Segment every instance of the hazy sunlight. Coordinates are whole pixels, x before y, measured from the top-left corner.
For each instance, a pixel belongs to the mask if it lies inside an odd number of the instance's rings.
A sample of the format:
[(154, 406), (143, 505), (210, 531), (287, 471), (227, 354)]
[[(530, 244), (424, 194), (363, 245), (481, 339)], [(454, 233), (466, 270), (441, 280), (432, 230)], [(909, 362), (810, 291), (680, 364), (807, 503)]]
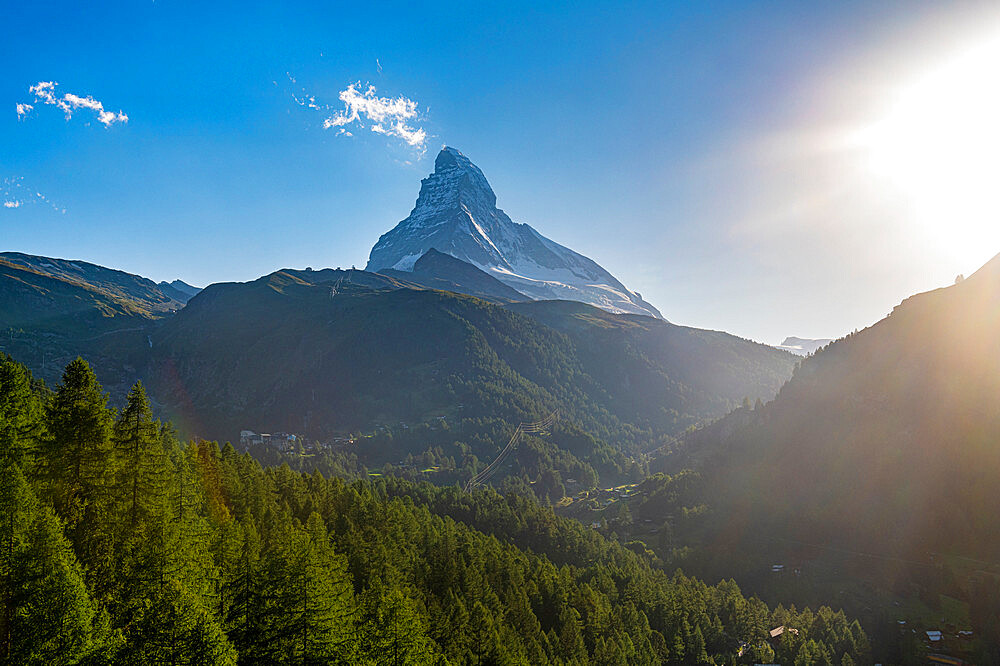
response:
[(925, 234), (946, 254), (974, 265), (992, 255), (1000, 241), (1000, 142), (1000, 33), (944, 61), (942, 65), (913, 79), (896, 91), (884, 117), (861, 132), (859, 137), (870, 158), (870, 166), (875, 174), (894, 184), (913, 206), (914, 232)]

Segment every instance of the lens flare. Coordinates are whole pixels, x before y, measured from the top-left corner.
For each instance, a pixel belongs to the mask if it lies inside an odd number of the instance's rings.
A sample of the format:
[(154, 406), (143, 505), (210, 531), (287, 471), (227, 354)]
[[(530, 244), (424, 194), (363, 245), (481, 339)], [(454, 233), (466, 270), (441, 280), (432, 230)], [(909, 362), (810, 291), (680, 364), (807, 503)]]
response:
[(873, 177), (883, 180), (896, 189), (912, 209), (913, 231), (936, 245), (943, 255), (977, 265), (1000, 251), (1000, 38), (999, 34), (957, 54), (897, 90), (885, 114), (879, 121), (864, 128), (857, 137), (867, 159)]

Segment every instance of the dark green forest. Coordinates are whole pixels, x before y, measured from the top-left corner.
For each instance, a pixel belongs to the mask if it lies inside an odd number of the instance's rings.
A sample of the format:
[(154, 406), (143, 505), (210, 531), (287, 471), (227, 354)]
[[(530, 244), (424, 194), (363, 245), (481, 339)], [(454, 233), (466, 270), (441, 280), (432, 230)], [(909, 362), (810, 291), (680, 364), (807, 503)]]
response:
[[(208, 441), (180, 443), (169, 425), (156, 422), (141, 383), (134, 385), (122, 410), (108, 409), (108, 399), (85, 360), (71, 361), (53, 392), (5, 355), (0, 361), (0, 661), (9, 664), (127, 663), (132, 664), (679, 664), (744, 663), (845, 664), (869, 662), (869, 641), (858, 623), (833, 610), (770, 609), (757, 598), (746, 598), (732, 580), (713, 585), (655, 568), (648, 559), (520, 495), (485, 489), (472, 493), (392, 478), (351, 482), (283, 467), (263, 467), (247, 454)], [(797, 629), (769, 642), (768, 630), (781, 625)]]
[[(644, 473), (647, 453), (699, 423), (721, 416), (747, 396), (770, 398), (791, 374), (796, 359), (789, 354), (721, 332), (694, 329), (643, 316), (613, 315), (586, 304), (561, 301), (516, 304), (509, 288), (472, 266), (441, 253), (424, 257), (416, 274), (424, 286), (386, 275), (355, 270), (282, 270), (250, 282), (213, 284), (185, 304), (170, 297), (168, 288), (141, 277), (81, 262), (11, 254), (0, 255), (0, 312), (4, 313), (0, 347), (54, 386), (64, 367), (77, 356), (86, 357), (110, 395), (110, 403), (121, 407), (131, 386), (141, 377), (157, 415), (172, 422), (181, 436), (234, 441), (242, 430), (291, 433), (324, 444), (309, 452), (330, 459), (311, 462), (325, 473), (365, 475), (366, 471), (402, 472), (400, 463), (439, 468), (429, 479), (440, 486), (467, 479), (496, 455), (517, 422), (538, 420), (557, 410), (565, 417), (549, 437), (525, 439), (500, 475), (535, 480), (546, 474), (540, 496), (554, 500), (596, 485), (639, 480)], [(353, 433), (354, 446), (337, 446)], [(459, 289), (484, 299), (437, 289)], [(254, 450), (254, 456), (271, 456), (274, 451)]]
[[(1000, 256), (957, 284), (907, 298), (879, 323), (834, 342), (803, 362), (772, 402), (740, 409), (690, 434), (650, 462), (649, 469), (675, 475), (686, 467), (700, 471), (701, 483), (686, 486), (685, 506), (709, 505), (710, 510), (697, 521), (676, 521), (673, 544), (692, 548), (684, 570), (703, 577), (733, 576), (747, 589), (772, 602), (791, 599), (803, 605), (834, 601), (865, 624), (875, 645), (900, 642), (899, 620), (918, 631), (947, 628), (971, 630), (976, 639), (951, 651), (979, 664), (1000, 664), (1000, 523), (995, 509), (1000, 460)], [(774, 576), (768, 568), (776, 561), (800, 570), (800, 575)], [(632, 513), (647, 515), (638, 501), (631, 503)], [(886, 659), (907, 652), (903, 645)]]

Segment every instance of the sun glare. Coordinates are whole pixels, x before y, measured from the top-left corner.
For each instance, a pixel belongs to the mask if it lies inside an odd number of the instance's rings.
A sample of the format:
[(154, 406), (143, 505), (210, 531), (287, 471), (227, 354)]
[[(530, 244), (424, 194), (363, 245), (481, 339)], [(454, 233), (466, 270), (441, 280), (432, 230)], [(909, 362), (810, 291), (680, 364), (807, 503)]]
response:
[(944, 258), (967, 262), (982, 262), (1000, 251), (1000, 33), (992, 38), (947, 59), (938, 67), (919, 76), (897, 90), (883, 118), (863, 130), (859, 137), (875, 177), (884, 179), (896, 189), (910, 207), (914, 233), (922, 235), (925, 242), (933, 243)]

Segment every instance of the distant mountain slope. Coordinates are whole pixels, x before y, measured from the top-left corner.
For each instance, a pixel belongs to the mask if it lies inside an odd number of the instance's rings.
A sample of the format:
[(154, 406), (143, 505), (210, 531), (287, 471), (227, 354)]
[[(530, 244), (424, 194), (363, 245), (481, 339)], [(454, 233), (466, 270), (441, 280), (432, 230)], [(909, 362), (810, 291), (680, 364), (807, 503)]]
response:
[[(0, 262), (0, 349), (21, 358), (48, 381), (56, 382), (63, 366), (79, 354), (91, 359), (100, 378), (118, 400), (134, 379), (143, 378), (161, 415), (173, 419), (185, 434), (231, 441), (243, 429), (296, 432), (320, 438), (383, 426), (397, 429), (395, 443), (378, 440), (385, 462), (443, 445), (458, 453), (461, 468), (474, 468), (480, 460), (494, 456), (511, 423), (537, 419), (558, 409), (563, 416), (551, 441), (535, 438), (526, 444), (518, 465), (561, 470), (565, 478), (592, 479), (595, 473), (638, 472), (642, 452), (704, 420), (720, 416), (747, 396), (769, 398), (792, 372), (793, 356), (724, 334), (675, 326), (651, 317), (613, 314), (586, 304), (569, 301), (515, 301), (517, 293), (472, 265), (431, 250), (409, 271), (282, 270), (252, 282), (211, 284), (180, 309), (148, 280), (98, 267), (76, 267), (95, 284), (69, 279), (69, 269), (42, 259)], [(401, 423), (425, 425), (420, 437), (400, 434)], [(448, 290), (459, 289), (490, 297), (492, 303)], [(435, 428), (443, 416), (455, 429)], [(36, 271), (34, 263), (60, 277)]]
[(753, 400), (773, 395), (788, 378), (796, 362), (794, 357), (765, 345), (742, 339), (727, 333), (679, 326), (655, 318), (636, 315), (614, 315), (592, 306), (570, 301), (538, 301), (508, 305), (509, 309), (537, 320), (568, 335), (574, 342), (580, 356), (595, 379), (608, 390), (619, 412), (640, 423), (654, 423), (661, 428), (666, 428), (678, 403), (664, 398), (675, 393), (683, 395), (681, 412), (696, 414), (701, 418), (711, 418), (726, 412), (746, 398)]
[(146, 278), (82, 261), (74, 261), (9, 252), (0, 254), (0, 258), (12, 265), (27, 269), (39, 274), (49, 276), (67, 283), (83, 286), (121, 304), (127, 310), (151, 316), (159, 316), (176, 310), (183, 306), (183, 302), (168, 295), (157, 284)]
[(446, 147), (437, 156), (434, 173), (423, 180), (417, 202), (409, 217), (381, 237), (371, 251), (367, 270), (380, 272), (384, 269), (411, 270), (415, 261), (432, 248), (472, 264), (532, 299), (566, 299), (589, 303), (610, 311), (660, 316), (659, 312), (592, 260), (544, 237), (529, 225), (515, 223), (501, 210), (496, 207), (496, 197), (481, 170), (459, 151)]
[(392, 269), (381, 269), (379, 273), (426, 287), (466, 294), (494, 302), (517, 302), (530, 300), (524, 295), (471, 264), (431, 248), (415, 262), (411, 271), (403, 271)]
[(800, 356), (807, 356), (815, 352), (833, 341), (832, 339), (807, 339), (789, 336), (780, 345), (776, 345), (776, 348), (784, 350)]
[(176, 279), (170, 282), (161, 281), (158, 285), (162, 291), (179, 301), (185, 304), (192, 297), (201, 291), (201, 288), (191, 286), (179, 279)]
[(682, 451), (663, 458), (666, 469), (691, 464), (703, 470), (722, 514), (743, 525), (748, 533), (767, 534), (877, 553), (901, 553), (913, 560), (925, 560), (929, 552), (961, 553), (994, 561), (1000, 557), (1000, 516), (994, 509), (1000, 467), (1000, 255), (962, 283), (907, 298), (883, 321), (834, 343), (805, 360), (773, 402), (756, 411), (742, 410), (692, 435)]
[(170, 315), (184, 305), (166, 294), (153, 282), (142, 277), (78, 261), (70, 261), (12, 253), (0, 254), (0, 349), (21, 359), (46, 381), (55, 382), (66, 364), (78, 355), (87, 355), (102, 369), (102, 381), (115, 391), (134, 380), (136, 368), (143, 362), (143, 348), (148, 348), (147, 333), (157, 320)]
[[(152, 335), (152, 361), (147, 373), (152, 394), (172, 409), (179, 422), (190, 434), (225, 439), (250, 426), (323, 436), (401, 422), (421, 423), (443, 415), (454, 421), (517, 423), (559, 409), (566, 420), (605, 442), (636, 451), (658, 437), (673, 436), (702, 419), (721, 415), (746, 395), (770, 397), (795, 365), (791, 355), (721, 334), (672, 326), (648, 317), (620, 317), (583, 304), (566, 302), (511, 304), (510, 310), (463, 295), (407, 287), (390, 276), (363, 272), (312, 271), (280, 271), (250, 283), (210, 285)], [(600, 325), (574, 325), (580, 312)], [(703, 362), (706, 378), (697, 380), (690, 370)], [(456, 435), (442, 432), (450, 445)], [(519, 308), (532, 309), (526, 317)]]

